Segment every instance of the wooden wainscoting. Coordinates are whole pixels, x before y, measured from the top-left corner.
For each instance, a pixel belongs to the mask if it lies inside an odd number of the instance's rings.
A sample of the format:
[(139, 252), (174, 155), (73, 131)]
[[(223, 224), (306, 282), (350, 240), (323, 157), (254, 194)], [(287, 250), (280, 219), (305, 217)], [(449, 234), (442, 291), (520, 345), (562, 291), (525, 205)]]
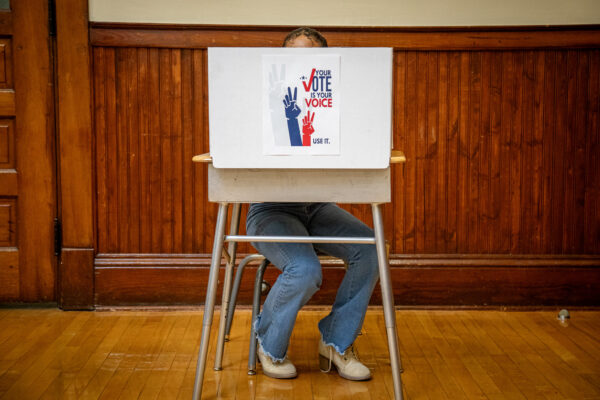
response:
[[(563, 27), (403, 29), (389, 28), (322, 28), (332, 46), (394, 46), (394, 147), (405, 152), (408, 162), (393, 168), (393, 202), (384, 208), (386, 235), (391, 245), (393, 282), (397, 304), (424, 305), (548, 305), (560, 304), (599, 305), (600, 282), (600, 26)], [(90, 28), (92, 69), (97, 231), (95, 271), (96, 305), (202, 303), (207, 271), (207, 258), (212, 246), (216, 206), (207, 202), (206, 167), (192, 164), (191, 156), (208, 151), (206, 46), (279, 46), (288, 27), (167, 26), (93, 23)], [(343, 269), (325, 266), (325, 284), (315, 302), (331, 303)], [(368, 206), (354, 205), (345, 207), (369, 224), (371, 216)], [(420, 263), (428, 257), (435, 257), (435, 266)], [(248, 287), (243, 288), (242, 302), (248, 300)], [(239, 251), (246, 254), (253, 250), (244, 244)]]

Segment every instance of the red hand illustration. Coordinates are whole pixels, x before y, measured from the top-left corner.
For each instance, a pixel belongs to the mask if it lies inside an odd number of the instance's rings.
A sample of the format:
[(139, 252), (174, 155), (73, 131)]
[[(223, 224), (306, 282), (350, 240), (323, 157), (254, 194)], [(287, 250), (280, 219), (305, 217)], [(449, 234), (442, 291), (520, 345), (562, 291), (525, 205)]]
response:
[(310, 146), (311, 144), (310, 135), (312, 135), (315, 131), (313, 126), (312, 125), (315, 115), (314, 111), (311, 117), (311, 113), (312, 112), (308, 111), (306, 116), (302, 119), (303, 124), (303, 128), (302, 130), (303, 134), (302, 139), (302, 146)]

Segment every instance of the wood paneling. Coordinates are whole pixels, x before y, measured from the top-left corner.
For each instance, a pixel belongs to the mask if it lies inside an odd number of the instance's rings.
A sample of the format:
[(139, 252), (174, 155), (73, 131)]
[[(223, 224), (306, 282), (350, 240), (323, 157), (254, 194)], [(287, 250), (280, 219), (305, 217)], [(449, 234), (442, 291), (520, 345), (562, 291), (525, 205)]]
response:
[(0, 198), (0, 247), (11, 247), (16, 246), (17, 228), (17, 224), (16, 199), (6, 199)]
[(19, 251), (14, 248), (0, 248), (0, 286), (2, 289), (2, 300), (18, 300), (20, 296), (20, 286), (19, 263)]
[[(600, 42), (600, 31), (597, 25), (583, 26), (475, 27), (416, 27), (412, 28), (376, 27), (315, 27), (326, 36), (329, 46), (374, 47), (393, 47), (399, 49), (432, 50), (463, 50), (545, 48), (576, 48), (587, 47), (596, 48)], [(286, 34), (296, 27), (284, 26), (250, 26), (216, 25), (210, 26), (157, 24), (97, 23), (93, 23), (90, 38), (92, 46), (191, 48), (199, 48), (229, 46), (240, 46), (257, 47), (280, 46)]]
[[(14, 127), (15, 99), (13, 90), (5, 90), (13, 88), (12, 71), (13, 60), (12, 55), (12, 38), (3, 36), (0, 41), (0, 115), (11, 118), (0, 118), (0, 289), (0, 300), (17, 300), (20, 294), (19, 265), (19, 252), (17, 248), (18, 222), (17, 224), (18, 177), (15, 168), (16, 155), (15, 150), (15, 132)], [(12, 14), (8, 12), (0, 12), (0, 33), (6, 35), (12, 35)]]
[(11, 12), (7, 10), (0, 10), (0, 34), (3, 35), (11, 35), (13, 32), (13, 16)]
[[(589, 153), (600, 135), (597, 125), (597, 80), (600, 55), (598, 50), (541, 50), (537, 51), (508, 51), (496, 54), (485, 52), (398, 53), (397, 58), (407, 60), (399, 64), (397, 75), (412, 83), (396, 89), (405, 93), (400, 97), (410, 104), (408, 113), (402, 113), (404, 121), (396, 121), (395, 148), (404, 149), (408, 159), (402, 181), (396, 174), (394, 206), (404, 209), (404, 226), (396, 226), (392, 252), (443, 253), (497, 253), (538, 254), (547, 252), (559, 254), (599, 254), (600, 240), (585, 240), (597, 236), (600, 221), (594, 213), (585, 214), (584, 209), (591, 210), (598, 201), (597, 167)], [(443, 102), (439, 103), (440, 84), (430, 75), (433, 66), (435, 76), (445, 76), (449, 69), (447, 85), (450, 90)], [(448, 135), (442, 148), (437, 137), (450, 126), (458, 136), (458, 142)]]
[(12, 70), (13, 66), (12, 65), (13, 58), (12, 57), (12, 43), (11, 39), (5, 38), (0, 38), (0, 88), (13, 88)]
[(0, 169), (15, 169), (15, 142), (14, 125), (13, 120), (9, 119), (0, 119)]
[(3, 196), (11, 196), (9, 197), (17, 196), (18, 192), (18, 178), (16, 170), (12, 169), (5, 169), (0, 171), (0, 186), (2, 190), (0, 194)]
[(16, 164), (14, 120), (15, 108), (15, 99), (12, 87), (12, 70), (13, 60), (11, 52), (12, 38), (12, 13), (0, 11), (0, 33), (9, 37), (0, 37), (0, 115), (8, 118), (0, 118), (0, 301), (11, 301), (18, 300), (20, 292), (19, 267), (19, 250), (16, 246), (19, 225), (17, 220), (18, 186), (18, 174), (15, 168)]
[[(65, 309), (92, 308), (93, 288), (93, 265), (92, 260), (94, 241), (94, 228), (93, 161), (91, 72), (90, 53), (88, 35), (88, 2), (84, 0), (69, 0), (56, 3), (57, 40), (56, 44), (57, 56), (58, 111), (60, 184), (62, 235), (62, 249), (58, 286), (60, 291), (58, 295), (59, 305)], [(119, 165), (122, 174), (128, 173)], [(119, 78), (123, 80), (127, 78), (120, 74)], [(136, 157), (135, 153), (126, 157)]]
[(2, 117), (11, 116), (15, 115), (15, 92), (11, 89), (2, 89), (0, 92), (0, 116)]
[[(402, 211), (402, 216), (388, 227), (388, 238), (393, 244), (391, 253), (491, 253), (540, 254), (548, 251), (557, 254), (600, 254), (600, 241), (584, 240), (598, 232), (599, 219), (593, 214), (584, 214), (597, 203), (598, 183), (593, 171), (596, 165), (592, 147), (598, 142), (598, 81), (600, 57), (599, 50), (532, 50), (498, 52), (396, 52), (396, 92), (394, 145), (408, 156), (407, 165), (396, 167), (393, 206), (386, 210), (386, 220)], [(94, 70), (96, 161), (98, 196), (98, 251), (104, 253), (153, 253), (210, 252), (213, 221), (209, 214), (214, 207), (194, 188), (204, 184), (205, 167), (192, 165), (189, 154), (206, 151), (205, 107), (204, 67), (205, 50), (113, 48), (98, 47), (93, 50)], [(205, 215), (201, 224), (208, 234), (194, 234), (194, 214)], [(368, 221), (371, 214), (362, 206), (346, 207)], [(563, 88), (552, 92), (547, 86)]]
[[(403, 150), (409, 161), (393, 168), (393, 202), (384, 208), (386, 236), (391, 245), (394, 287), (418, 278), (425, 282), (413, 298), (397, 293), (400, 304), (451, 304), (444, 301), (490, 304), (527, 302), (528, 294), (536, 304), (554, 304), (572, 295), (576, 304), (592, 304), (590, 288), (598, 288), (596, 268), (579, 268), (573, 258), (556, 270), (548, 269), (548, 292), (534, 281), (544, 278), (544, 264), (516, 273), (525, 282), (516, 286), (510, 274), (524, 255), (552, 255), (556, 261), (563, 255), (595, 255), (590, 264), (600, 267), (600, 180), (599, 176), (600, 108), (600, 28), (582, 27), (479, 29), (403, 29), (323, 28), (332, 46), (394, 46), (394, 148)], [(93, 24), (91, 31), (97, 221), (97, 252), (108, 254), (208, 254), (211, 250), (216, 208), (206, 200), (206, 166), (191, 164), (191, 155), (208, 151), (206, 46), (278, 46), (287, 28), (170, 27)], [(203, 300), (184, 287), (186, 278), (193, 279), (192, 287), (203, 287), (203, 269), (190, 264), (183, 269), (164, 265), (155, 271), (147, 265), (141, 273), (136, 268), (97, 268), (96, 302), (152, 302), (152, 291), (160, 303), (169, 300), (167, 294), (159, 295), (163, 277), (179, 282), (171, 296), (179, 302)], [(476, 265), (463, 270), (459, 265), (438, 271), (448, 280), (456, 273), (455, 292), (444, 294), (442, 284), (434, 286), (436, 270), (420, 271), (421, 266), (399, 267), (403, 255), (445, 254), (444, 265), (453, 265), (453, 255), (504, 255), (518, 261), (508, 266), (494, 264), (480, 271)], [(368, 205), (343, 206), (370, 225), (371, 216)], [(483, 290), (468, 291), (478, 281), (503, 289), (491, 297)], [(148, 292), (137, 297), (131, 291), (138, 281), (149, 285)], [(335, 283), (336, 269), (325, 269)], [(238, 250), (243, 254), (253, 250), (247, 244)], [(333, 300), (333, 294), (324, 290), (323, 299)], [(425, 278), (432, 279), (429, 292)]]
[(214, 205), (206, 203), (206, 167), (192, 164), (191, 155), (208, 151), (205, 103), (205, 50), (133, 49), (93, 48), (97, 188), (98, 198), (98, 251), (102, 253), (160, 253), (205, 252), (211, 247), (214, 225), (208, 214)]
[(17, 199), (17, 239), (19, 259), (18, 265), (19, 287), (19, 301), (55, 301), (56, 267), (53, 237), (53, 220), (56, 215), (54, 99), (53, 70), (51, 60), (48, 22), (48, 2), (43, 0), (11, 2), (11, 19), (0, 18), (0, 26), (3, 21), (13, 21), (12, 44), (12, 60), (7, 60), (7, 65), (12, 65), (14, 89), (1, 89), (0, 94), (0, 113), (7, 112), (14, 120), (15, 154), (14, 161), (14, 189), (18, 189), (18, 193), (14, 193)]

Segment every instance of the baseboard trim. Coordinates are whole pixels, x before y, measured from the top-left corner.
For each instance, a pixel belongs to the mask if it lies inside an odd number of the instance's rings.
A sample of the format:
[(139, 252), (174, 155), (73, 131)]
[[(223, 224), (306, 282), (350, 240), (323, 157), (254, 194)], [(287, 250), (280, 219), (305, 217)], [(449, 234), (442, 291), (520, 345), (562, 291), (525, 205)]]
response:
[[(392, 255), (390, 261), (395, 304), (400, 307), (481, 307), (504, 308), (527, 307), (531, 308), (572, 306), (579, 307), (589, 307), (600, 306), (600, 256), (576, 255)], [(151, 255), (129, 254), (99, 254), (95, 260), (95, 293), (94, 302), (97, 307), (132, 306), (197, 306), (204, 303), (210, 263), (209, 255)], [(323, 262), (323, 285), (310, 301), (311, 305), (332, 304), (338, 287), (344, 275), (344, 266), (338, 260), (331, 259)], [(257, 266), (249, 265), (238, 296), (240, 304), (250, 304), (253, 276)], [(267, 268), (265, 279), (273, 284), (280, 272), (275, 268)], [(372, 298), (372, 304), (382, 304), (378, 286)], [(217, 300), (220, 304), (221, 294), (219, 290)], [(220, 283), (224, 272), (221, 267)]]

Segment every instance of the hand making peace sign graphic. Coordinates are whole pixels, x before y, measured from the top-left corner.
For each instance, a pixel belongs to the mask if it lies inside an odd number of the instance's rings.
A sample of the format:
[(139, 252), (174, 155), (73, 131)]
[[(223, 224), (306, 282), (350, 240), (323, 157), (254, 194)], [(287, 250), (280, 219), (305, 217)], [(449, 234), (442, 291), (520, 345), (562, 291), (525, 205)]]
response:
[(311, 136), (314, 132), (315, 130), (313, 126), (312, 125), (315, 115), (314, 111), (311, 117), (311, 113), (309, 109), (306, 116), (303, 119), (303, 128), (302, 145), (305, 146), (310, 146), (311, 144)]
[(297, 88), (294, 88), (294, 92), (292, 97), (291, 87), (288, 87), (288, 94), (285, 95), (283, 102), (285, 109), (285, 113), (287, 120), (288, 130), (290, 138), (290, 142), (291, 146), (302, 146), (302, 142), (300, 138), (300, 133), (297, 118), (301, 112), (301, 110), (297, 104)]

